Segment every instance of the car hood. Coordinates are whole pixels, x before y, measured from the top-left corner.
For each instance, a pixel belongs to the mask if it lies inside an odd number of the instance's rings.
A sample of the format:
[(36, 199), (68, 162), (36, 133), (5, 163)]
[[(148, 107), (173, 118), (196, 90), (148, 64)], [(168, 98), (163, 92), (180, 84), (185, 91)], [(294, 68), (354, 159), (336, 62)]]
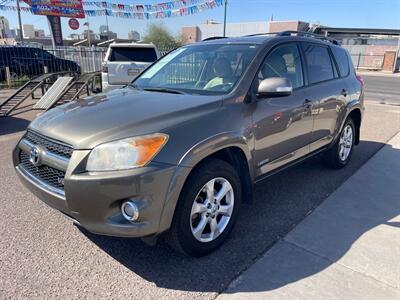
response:
[(70, 144), (76, 149), (90, 149), (99, 144), (106, 142), (123, 138), (158, 132), (168, 133), (168, 128), (175, 126), (179, 123), (188, 121), (201, 115), (209, 113), (222, 105), (222, 96), (207, 96), (140, 91), (128, 86), (108, 93), (100, 94), (66, 104), (52, 109), (39, 116), (30, 124), (29, 128), (45, 136)]

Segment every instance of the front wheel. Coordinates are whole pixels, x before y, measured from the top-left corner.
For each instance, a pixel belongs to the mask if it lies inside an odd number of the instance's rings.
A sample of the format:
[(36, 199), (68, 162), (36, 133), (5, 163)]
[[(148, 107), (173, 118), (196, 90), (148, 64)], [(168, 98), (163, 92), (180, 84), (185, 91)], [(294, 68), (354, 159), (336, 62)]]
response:
[(338, 169), (342, 168), (348, 164), (351, 158), (354, 146), (355, 138), (355, 128), (353, 120), (350, 117), (345, 123), (338, 139), (334, 145), (327, 152), (325, 157), (325, 161), (330, 167)]
[(224, 161), (215, 159), (210, 159), (195, 170), (191, 174), (182, 191), (175, 213), (173, 223), (168, 235), (168, 240), (172, 247), (190, 256), (202, 256), (209, 253), (221, 245), (228, 236), (236, 219), (241, 199), (241, 187), (240, 180), (235, 170), (231, 165)]

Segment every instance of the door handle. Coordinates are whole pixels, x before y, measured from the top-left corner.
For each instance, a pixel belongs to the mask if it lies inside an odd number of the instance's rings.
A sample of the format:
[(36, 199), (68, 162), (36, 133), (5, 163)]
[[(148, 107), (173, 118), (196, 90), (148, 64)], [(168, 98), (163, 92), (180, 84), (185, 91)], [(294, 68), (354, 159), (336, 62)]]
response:
[(346, 89), (342, 89), (341, 91), (341, 95), (345, 97), (347, 96), (347, 92)]

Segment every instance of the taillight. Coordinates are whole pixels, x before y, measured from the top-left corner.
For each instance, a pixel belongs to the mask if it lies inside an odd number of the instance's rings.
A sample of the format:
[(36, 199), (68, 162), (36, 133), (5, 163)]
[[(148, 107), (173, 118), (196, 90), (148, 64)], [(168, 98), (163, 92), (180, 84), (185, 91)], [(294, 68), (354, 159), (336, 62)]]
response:
[(102, 72), (104, 73), (108, 73), (108, 69), (107, 65), (104, 65), (103, 63), (102, 68)]
[(362, 76), (358, 75), (356, 75), (357, 80), (359, 81), (362, 86), (364, 86), (364, 80)]

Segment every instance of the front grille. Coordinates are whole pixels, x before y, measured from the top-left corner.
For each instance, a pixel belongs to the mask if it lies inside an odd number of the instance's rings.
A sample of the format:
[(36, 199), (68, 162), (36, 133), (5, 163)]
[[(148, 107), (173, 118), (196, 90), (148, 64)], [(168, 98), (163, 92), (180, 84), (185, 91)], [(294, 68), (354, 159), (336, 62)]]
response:
[(49, 151), (65, 158), (70, 158), (72, 154), (73, 150), (74, 149), (70, 146), (54, 140), (48, 138), (31, 131), (28, 131), (24, 137), (24, 139), (28, 140), (30, 142), (35, 145), (39, 145), (44, 147)]
[(59, 189), (64, 190), (64, 182), (65, 172), (44, 165), (37, 167), (32, 164), (29, 159), (29, 155), (21, 151), (20, 152), (20, 166), (26, 171), (36, 178), (49, 185), (55, 188)]

